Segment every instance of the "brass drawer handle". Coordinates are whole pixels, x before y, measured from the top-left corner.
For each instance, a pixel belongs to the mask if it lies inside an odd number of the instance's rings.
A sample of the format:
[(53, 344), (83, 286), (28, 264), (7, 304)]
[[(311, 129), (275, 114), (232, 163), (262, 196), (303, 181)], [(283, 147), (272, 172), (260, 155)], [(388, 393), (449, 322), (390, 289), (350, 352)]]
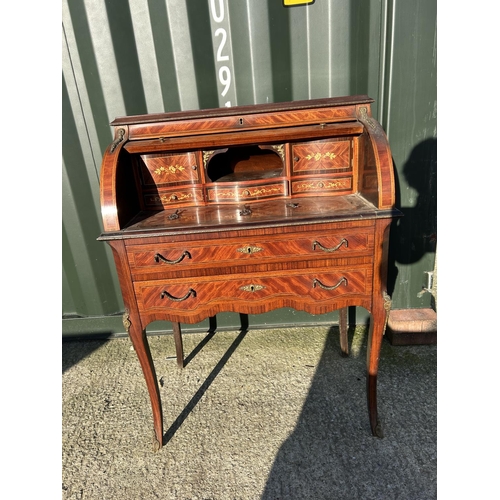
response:
[(321, 288), (325, 290), (330, 290), (328, 291), (334, 290), (340, 286), (343, 283), (346, 287), (348, 283), (346, 278), (344, 277), (335, 285), (330, 287), (325, 285), (318, 279), (314, 279), (313, 282), (313, 288), (315, 288), (317, 284), (320, 288)]
[(187, 299), (191, 296), (196, 297), (196, 291), (193, 289), (189, 289), (188, 293), (184, 296), (179, 298), (175, 297), (170, 294), (165, 290), (160, 294), (160, 298), (162, 299), (166, 297), (173, 301), (179, 302), (183, 301)]
[(344, 238), (343, 238), (340, 243), (336, 246), (331, 248), (327, 248), (322, 245), (318, 241), (314, 241), (312, 245), (312, 249), (315, 250), (317, 245), (321, 250), (322, 250), (326, 252), (333, 252), (337, 251), (344, 243), (346, 248), (348, 247), (348, 240)]
[(179, 219), (180, 215), (180, 212), (178, 208), (174, 213), (170, 214), (168, 217), (169, 220), (174, 220)]
[(241, 286), (240, 289), (241, 290), (249, 292), (255, 292), (261, 290), (265, 288), (266, 287), (262, 285), (258, 285), (250, 284), (252, 285)]
[(169, 260), (162, 256), (161, 254), (157, 253), (155, 254), (154, 259), (157, 263), (161, 262), (169, 264), (176, 264), (180, 262), (186, 257), (190, 258), (191, 260), (191, 255), (186, 249), (178, 259), (173, 260)]
[(237, 249), (238, 252), (247, 254), (251, 254), (259, 252), (263, 250), (263, 248), (255, 246), (248, 245)]
[(253, 214), (252, 213), (252, 211), (250, 207), (246, 205), (245, 205), (243, 210), (242, 210), (239, 212), (241, 216), (245, 216)]

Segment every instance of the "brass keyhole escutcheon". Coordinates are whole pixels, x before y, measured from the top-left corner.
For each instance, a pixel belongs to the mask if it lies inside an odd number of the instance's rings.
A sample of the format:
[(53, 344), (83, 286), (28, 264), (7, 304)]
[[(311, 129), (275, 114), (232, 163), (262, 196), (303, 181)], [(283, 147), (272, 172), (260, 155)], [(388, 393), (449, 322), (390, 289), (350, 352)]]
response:
[(251, 285), (241, 286), (240, 289), (241, 290), (254, 293), (255, 292), (259, 291), (265, 288), (265, 286), (256, 284), (249, 284)]
[(247, 254), (251, 254), (259, 252), (263, 250), (263, 248), (251, 245), (248, 245), (237, 249), (238, 252)]

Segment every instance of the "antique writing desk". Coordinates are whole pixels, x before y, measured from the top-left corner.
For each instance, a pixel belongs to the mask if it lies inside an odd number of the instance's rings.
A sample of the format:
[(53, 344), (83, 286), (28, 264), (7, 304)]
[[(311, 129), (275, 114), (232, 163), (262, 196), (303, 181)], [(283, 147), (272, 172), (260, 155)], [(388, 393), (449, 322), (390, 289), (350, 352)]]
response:
[(143, 370), (152, 405), (156, 450), (162, 447), (163, 427), (160, 394), (145, 331), (150, 321), (167, 320), (173, 322), (178, 364), (184, 364), (180, 323), (196, 323), (225, 310), (253, 315), (286, 306), (318, 315), (340, 309), (341, 349), (347, 354), (347, 306), (364, 306), (371, 314), (367, 361), (367, 392), (370, 423), (373, 435), (381, 435), (376, 406), (376, 381), (380, 348), (390, 302), (385, 289), (389, 225), (398, 212), (394, 207), (394, 181), (392, 159), (385, 132), (371, 114), (371, 99), (366, 95), (295, 102), (125, 117), (112, 121), (116, 136), (104, 155), (99, 183), (104, 233), (98, 238), (111, 244), (125, 305), (124, 322)]

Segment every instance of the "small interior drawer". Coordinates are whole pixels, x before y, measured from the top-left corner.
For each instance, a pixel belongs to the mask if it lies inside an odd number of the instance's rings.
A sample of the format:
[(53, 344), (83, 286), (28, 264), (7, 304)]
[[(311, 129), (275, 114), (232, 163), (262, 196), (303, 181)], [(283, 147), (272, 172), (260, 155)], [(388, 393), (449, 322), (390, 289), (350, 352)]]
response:
[(145, 190), (143, 193), (143, 201), (145, 209), (160, 209), (164, 207), (169, 207), (179, 205), (194, 205), (201, 204), (204, 199), (203, 189), (200, 187), (182, 186), (174, 188), (158, 188), (154, 190)]
[(312, 141), (304, 143), (300, 143), (292, 145), (292, 173), (295, 175), (301, 175), (313, 173), (329, 173), (339, 171), (343, 172), (352, 170), (352, 141), (348, 139), (346, 140), (334, 140)]
[(288, 184), (285, 179), (273, 182), (251, 183), (240, 182), (232, 184), (224, 182), (211, 184), (207, 185), (207, 201), (216, 203), (233, 202), (238, 202), (251, 201), (269, 199), (286, 196), (288, 193)]
[(197, 162), (195, 153), (189, 152), (188, 153), (178, 154), (159, 153), (155, 154), (141, 154), (138, 160), (140, 168), (139, 168), (141, 183), (144, 187), (167, 185), (182, 182), (191, 182), (196, 183), (200, 182), (200, 170)]
[(291, 181), (291, 189), (292, 195), (297, 195), (304, 196), (322, 193), (332, 194), (337, 192), (345, 194), (353, 191), (353, 180), (352, 176), (344, 176), (342, 177), (317, 177), (313, 178), (309, 177), (302, 178)]

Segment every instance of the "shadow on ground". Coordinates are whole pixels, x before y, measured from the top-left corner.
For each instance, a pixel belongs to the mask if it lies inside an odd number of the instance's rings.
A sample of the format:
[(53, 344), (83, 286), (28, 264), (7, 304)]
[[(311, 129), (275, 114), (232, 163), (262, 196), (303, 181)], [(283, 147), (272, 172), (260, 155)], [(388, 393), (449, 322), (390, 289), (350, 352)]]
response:
[[(394, 347), (384, 340), (382, 347), (378, 389), (379, 397), (379, 412), (384, 428), (385, 438), (379, 439), (371, 435), (366, 401), (364, 368), (366, 353), (366, 341), (353, 359), (341, 357), (338, 328), (332, 328), (329, 332), (323, 353), (295, 429), (278, 451), (262, 497), (263, 500), (289, 499), (401, 499), (424, 500), (436, 498), (436, 351), (429, 346)], [(356, 370), (346, 367), (346, 363), (356, 363)]]

